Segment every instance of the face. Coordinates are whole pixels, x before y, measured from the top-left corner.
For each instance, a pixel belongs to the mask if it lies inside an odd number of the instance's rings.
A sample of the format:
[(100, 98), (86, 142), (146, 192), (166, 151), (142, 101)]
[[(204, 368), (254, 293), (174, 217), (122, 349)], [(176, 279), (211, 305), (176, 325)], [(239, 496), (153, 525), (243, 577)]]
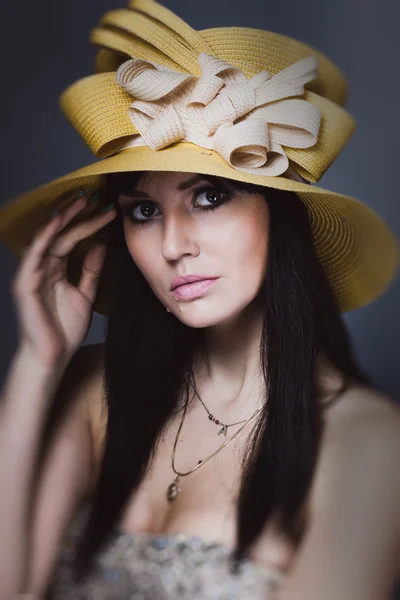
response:
[[(175, 172), (149, 172), (144, 174), (134, 190), (119, 195), (118, 200), (122, 210), (126, 242), (130, 254), (156, 296), (174, 315), (187, 325), (193, 327), (207, 327), (228, 322), (245, 310), (258, 294), (265, 276), (268, 250), (269, 230), (269, 214), (268, 205), (263, 195), (234, 190), (218, 180), (218, 186), (194, 173)], [(199, 276), (203, 280), (173, 288), (180, 281), (175, 281), (178, 277)]]

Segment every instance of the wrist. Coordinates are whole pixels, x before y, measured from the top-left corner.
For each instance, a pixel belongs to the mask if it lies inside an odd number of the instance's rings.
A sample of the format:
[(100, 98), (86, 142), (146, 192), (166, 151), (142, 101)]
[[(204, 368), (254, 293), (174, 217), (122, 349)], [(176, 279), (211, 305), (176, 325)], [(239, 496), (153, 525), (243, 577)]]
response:
[(48, 357), (40, 356), (26, 343), (21, 343), (18, 347), (14, 356), (15, 363), (19, 364), (23, 364), (25, 368), (29, 370), (30, 373), (34, 372), (39, 376), (43, 375), (45, 376), (61, 374), (69, 363), (71, 357), (60, 353), (58, 356)]

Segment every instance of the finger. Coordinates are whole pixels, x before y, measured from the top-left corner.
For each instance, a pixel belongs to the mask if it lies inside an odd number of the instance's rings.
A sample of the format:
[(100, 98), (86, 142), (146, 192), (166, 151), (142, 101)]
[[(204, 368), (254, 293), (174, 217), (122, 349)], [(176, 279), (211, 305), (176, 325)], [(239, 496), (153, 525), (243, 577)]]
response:
[(86, 220), (81, 221), (72, 228), (57, 237), (54, 241), (51, 247), (51, 252), (59, 256), (64, 256), (68, 255), (78, 242), (90, 236), (103, 227), (115, 217), (117, 213), (116, 209), (114, 208), (105, 213), (97, 214)]
[(93, 305), (96, 296), (102, 269), (107, 250), (106, 244), (98, 243), (90, 249), (85, 257), (82, 267), (82, 274), (78, 286), (79, 291), (87, 297)]
[(85, 197), (81, 197), (63, 212), (58, 214), (52, 219), (42, 226), (37, 230), (30, 245), (25, 248), (18, 273), (13, 283), (12, 287), (17, 288), (26, 284), (26, 279), (28, 278), (40, 268), (45, 254), (56, 237), (62, 227), (70, 220), (86, 205), (86, 201)]
[(87, 200), (84, 195), (71, 205), (58, 214), (51, 220), (36, 232), (30, 247), (28, 250), (26, 264), (32, 268), (34, 264), (41, 260), (45, 251), (61, 229), (65, 227), (68, 222), (86, 206)]
[(97, 210), (100, 202), (100, 194), (92, 194), (88, 199), (86, 206), (84, 206), (82, 210), (69, 221), (68, 225), (71, 226), (75, 221), (83, 218)]
[(24, 250), (20, 265), (12, 286), (15, 289), (27, 282), (25, 281), (30, 278), (32, 274), (36, 272), (40, 266), (41, 260), (44, 252), (57, 232), (60, 224), (60, 217), (58, 214), (53, 220), (48, 223), (42, 228), (40, 233), (36, 233), (33, 242), (27, 247)]
[(88, 200), (86, 195), (81, 196), (81, 197), (69, 204), (60, 211), (57, 216), (61, 216), (61, 228), (65, 228), (79, 213), (84, 211), (88, 204)]

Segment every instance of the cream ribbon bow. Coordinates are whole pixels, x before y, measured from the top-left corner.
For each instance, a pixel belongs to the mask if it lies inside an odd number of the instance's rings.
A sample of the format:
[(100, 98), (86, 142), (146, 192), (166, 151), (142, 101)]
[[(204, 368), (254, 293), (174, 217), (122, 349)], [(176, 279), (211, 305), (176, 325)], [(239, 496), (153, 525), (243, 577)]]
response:
[(241, 70), (209, 54), (201, 53), (199, 57), (201, 77), (186, 75), (154, 62), (134, 58), (126, 61), (117, 69), (116, 82), (135, 99), (129, 108), (129, 115), (139, 134), (135, 135), (119, 149), (146, 145), (155, 150), (159, 150), (177, 141), (184, 140), (215, 151), (235, 169), (261, 175), (275, 176), (283, 173), (289, 168), (289, 161), (283, 146), (294, 148), (308, 148), (316, 143), (321, 121), (320, 108), (307, 101), (292, 97), (304, 95), (304, 85), (317, 76), (317, 59), (313, 55), (301, 60), (272, 76), (265, 69), (248, 80)]

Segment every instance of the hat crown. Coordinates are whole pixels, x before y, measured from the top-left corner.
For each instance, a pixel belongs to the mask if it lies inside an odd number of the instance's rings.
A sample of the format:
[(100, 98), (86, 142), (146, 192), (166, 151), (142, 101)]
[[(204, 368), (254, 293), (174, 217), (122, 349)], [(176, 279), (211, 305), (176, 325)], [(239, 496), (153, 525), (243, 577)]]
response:
[(200, 77), (201, 69), (199, 58), (202, 53), (213, 56), (241, 70), (249, 81), (263, 70), (275, 75), (302, 59), (315, 55), (318, 65), (317, 76), (305, 86), (304, 99), (318, 108), (321, 113), (321, 125), (317, 141), (312, 148), (285, 148), (289, 162), (296, 172), (310, 182), (317, 182), (339, 154), (354, 130), (355, 122), (343, 107), (347, 96), (347, 82), (341, 71), (323, 54), (304, 43), (283, 35), (259, 29), (239, 27), (220, 27), (197, 31), (164, 6), (152, 0), (130, 0), (127, 8), (109, 11), (101, 17), (97, 26), (91, 32), (89, 40), (99, 48), (96, 58), (95, 73), (76, 82), (66, 89), (60, 99), (61, 108), (74, 127), (98, 158), (105, 158), (118, 152), (131, 137), (139, 133), (129, 116), (129, 109), (133, 98), (116, 83), (116, 71), (126, 61), (133, 58), (149, 61), (182, 74)]

